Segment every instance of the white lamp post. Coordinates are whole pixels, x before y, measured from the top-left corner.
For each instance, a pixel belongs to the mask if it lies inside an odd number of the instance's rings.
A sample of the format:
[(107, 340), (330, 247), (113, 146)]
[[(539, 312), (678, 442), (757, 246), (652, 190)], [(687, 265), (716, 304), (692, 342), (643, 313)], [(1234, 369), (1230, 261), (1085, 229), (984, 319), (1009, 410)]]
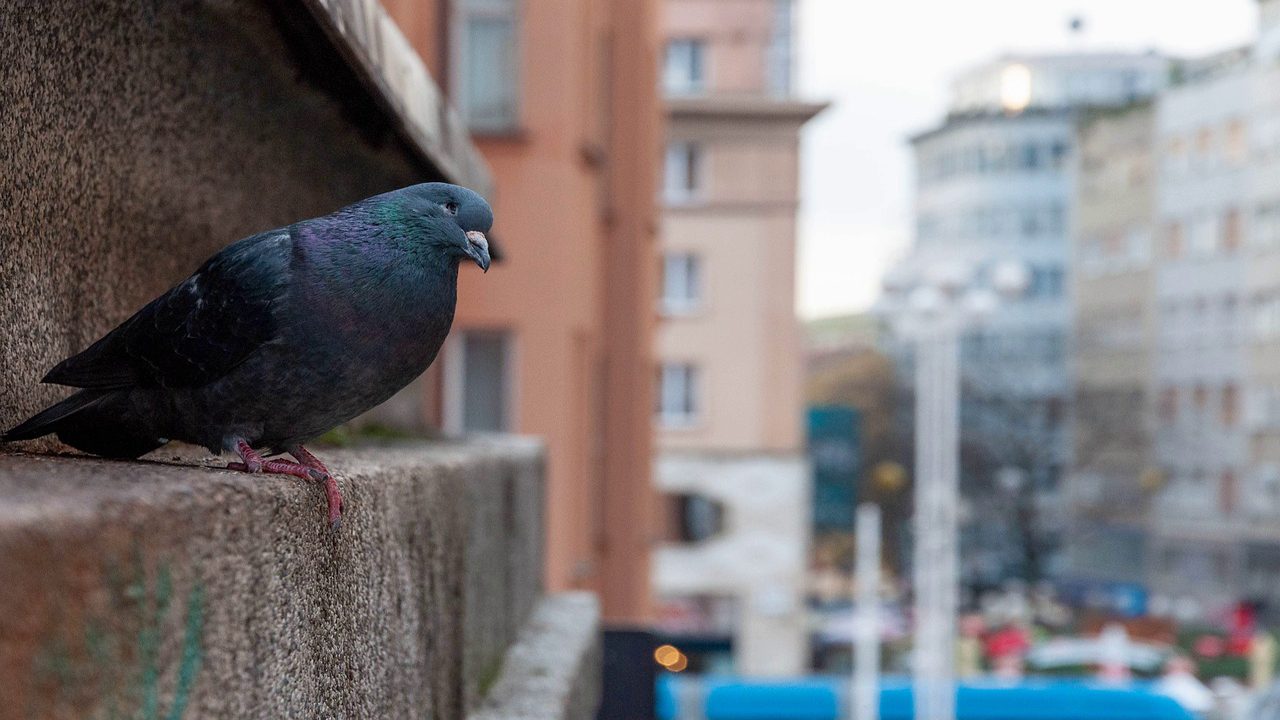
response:
[[(958, 603), (959, 405), (959, 344), (964, 328), (992, 313), (1000, 300), (992, 290), (974, 287), (969, 269), (959, 264), (943, 264), (931, 268), (915, 281), (899, 276), (885, 284), (886, 302), (881, 308), (895, 320), (895, 330), (915, 343), (915, 516), (914, 580), (915, 600), (914, 695), (916, 720), (955, 720), (955, 640)], [(990, 284), (1002, 295), (1018, 295), (1026, 288), (1026, 268), (1013, 264), (994, 267)]]
[(853, 641), (855, 650), (853, 680), (851, 688), (852, 720), (879, 720), (879, 673), (880, 657), (879, 608), (881, 515), (879, 506), (873, 503), (862, 503), (857, 509), (855, 526), (856, 534), (856, 558), (855, 562), (856, 594)]

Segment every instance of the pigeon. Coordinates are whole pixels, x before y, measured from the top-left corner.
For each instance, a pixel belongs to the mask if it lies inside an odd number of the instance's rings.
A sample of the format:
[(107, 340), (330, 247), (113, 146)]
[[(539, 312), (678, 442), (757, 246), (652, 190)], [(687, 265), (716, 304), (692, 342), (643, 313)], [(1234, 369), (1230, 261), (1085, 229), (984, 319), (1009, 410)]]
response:
[[(423, 183), (371, 197), (327, 215), (243, 238), (219, 251), (195, 272), (80, 353), (57, 364), (41, 381), (81, 389), (1, 435), (0, 442), (27, 440), (50, 434), (85, 453), (114, 458), (136, 458), (176, 439), (240, 457), (227, 468), (246, 472), (284, 474), (320, 483), (325, 490), (330, 526), (339, 527), (344, 504), (335, 477), (303, 444), (388, 399), (427, 369), (439, 352), (453, 322), (459, 264), (468, 259), (487, 272), (492, 209), (482, 197), (469, 189), (444, 183)], [(295, 460), (268, 459), (287, 453)]]

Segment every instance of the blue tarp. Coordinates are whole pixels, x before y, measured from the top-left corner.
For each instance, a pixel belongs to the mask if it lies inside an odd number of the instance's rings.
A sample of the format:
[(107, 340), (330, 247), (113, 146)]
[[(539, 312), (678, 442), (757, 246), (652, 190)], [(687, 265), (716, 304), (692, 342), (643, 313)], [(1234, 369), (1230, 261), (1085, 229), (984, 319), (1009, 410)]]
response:
[[(957, 689), (957, 720), (1194, 720), (1194, 716), (1170, 698), (1153, 693), (1144, 682), (1115, 687), (1088, 681), (1031, 680), (1012, 685), (993, 682), (966, 683)], [(738, 678), (678, 676), (668, 674), (659, 678), (658, 695), (659, 717), (663, 720), (677, 720), (679, 708), (692, 696), (700, 700), (706, 720), (841, 720), (841, 707), (847, 707), (848, 680), (840, 678), (800, 678), (792, 680), (748, 681)], [(910, 683), (897, 680), (885, 682), (880, 695), (880, 720), (913, 720), (913, 701)]]
[(706, 696), (705, 711), (707, 720), (779, 720), (783, 718), (798, 720), (826, 720), (838, 717), (838, 697), (829, 684), (821, 681), (799, 679), (791, 682), (766, 684), (745, 682), (729, 683), (709, 689)]

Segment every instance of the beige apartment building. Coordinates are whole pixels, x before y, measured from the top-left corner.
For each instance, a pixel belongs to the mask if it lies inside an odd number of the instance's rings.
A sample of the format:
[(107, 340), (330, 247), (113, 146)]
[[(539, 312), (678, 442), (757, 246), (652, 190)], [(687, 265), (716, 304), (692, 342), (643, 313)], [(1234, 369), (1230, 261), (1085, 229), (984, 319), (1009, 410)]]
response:
[(737, 671), (751, 676), (800, 673), (809, 665), (803, 592), (810, 513), (810, 478), (802, 453), (801, 336), (794, 310), (795, 243), (800, 129), (823, 105), (797, 101), (792, 88), (793, 3), (789, 0), (666, 0), (664, 22), (666, 43), (662, 79), (668, 112), (658, 310), (655, 480), (668, 512), (668, 535), (654, 554), (653, 583), (660, 628), (710, 649), (694, 660), (696, 669)]
[(1076, 180), (1071, 225), (1071, 343), (1073, 464), (1068, 486), (1070, 541), (1067, 550), (1070, 577), (1095, 581), (1144, 582), (1145, 500), (1159, 479), (1152, 454), (1153, 412), (1154, 280), (1152, 254), (1155, 183), (1152, 141), (1154, 110), (1150, 101), (1115, 109), (1099, 110), (1081, 119), (1076, 142)]

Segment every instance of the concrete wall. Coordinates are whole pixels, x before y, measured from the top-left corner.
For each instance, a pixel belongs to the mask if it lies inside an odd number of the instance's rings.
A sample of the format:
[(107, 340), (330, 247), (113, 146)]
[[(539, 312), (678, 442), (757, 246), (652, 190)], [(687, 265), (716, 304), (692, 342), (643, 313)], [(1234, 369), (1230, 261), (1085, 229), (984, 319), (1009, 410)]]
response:
[(369, 90), (301, 0), (192, 0), (156, 3), (58, 0), (5, 9), (0, 33), (0, 96), (5, 98), (0, 124), (4, 169), (0, 176), (0, 426), (7, 427), (65, 392), (36, 384), (44, 372), (129, 316), (145, 302), (194, 270), (213, 251), (245, 235), (328, 212), (362, 197), (415, 182), (444, 178), (402, 129), (403, 118), (386, 109), (384, 99)]
[[(548, 619), (525, 626), (540, 594), (542, 452), (532, 443), (507, 441), (485, 445), (415, 445), (322, 454), (337, 471), (346, 494), (347, 512), (340, 532), (326, 529), (318, 488), (291, 479), (230, 472), (163, 455), (148, 463), (31, 456), (0, 456), (0, 638), (0, 718), (171, 717), (399, 717), (460, 718), (500, 682), (524, 684), (504, 655), (522, 633), (526, 645)], [(593, 601), (570, 601), (576, 623), (551, 623), (562, 642), (558, 653), (524, 659), (522, 667), (560, 668), (565, 697), (593, 707), (591, 678), (596, 677)], [(532, 704), (539, 717), (561, 717), (554, 703)]]

